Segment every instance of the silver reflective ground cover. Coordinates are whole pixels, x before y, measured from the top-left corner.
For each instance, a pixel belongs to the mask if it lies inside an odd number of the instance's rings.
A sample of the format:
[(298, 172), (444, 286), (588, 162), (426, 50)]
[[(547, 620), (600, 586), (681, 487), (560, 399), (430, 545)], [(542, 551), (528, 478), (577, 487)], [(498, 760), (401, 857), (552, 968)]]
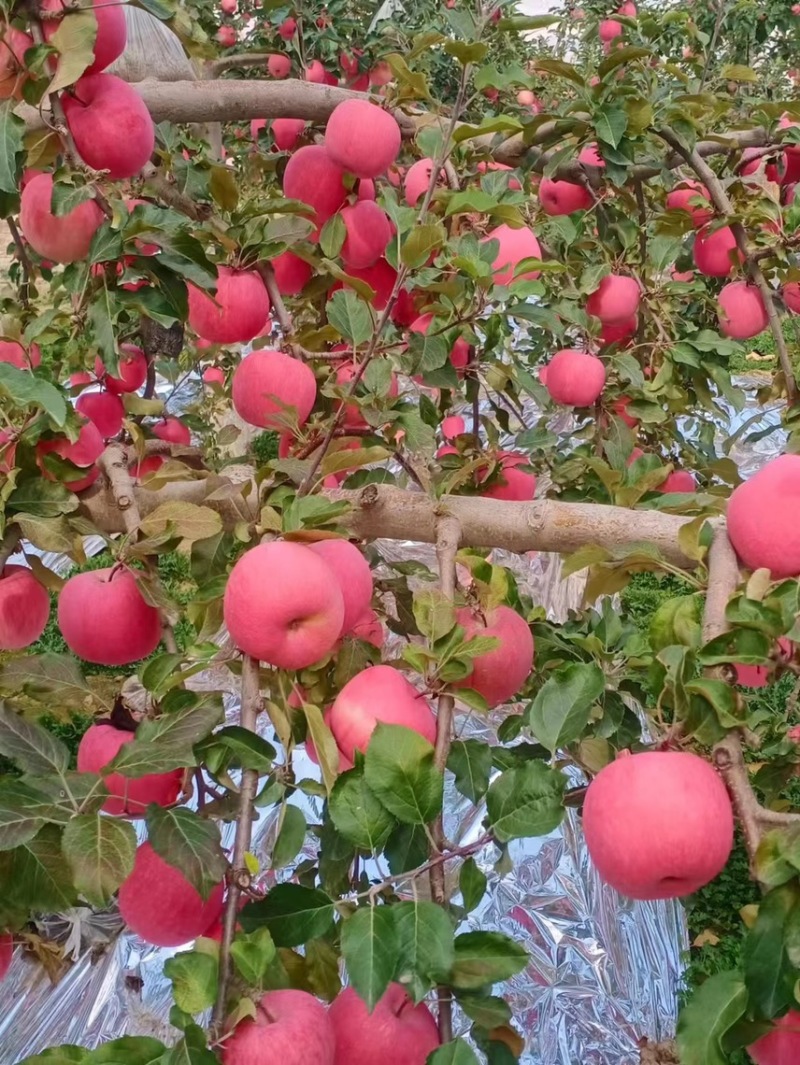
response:
[[(531, 958), (525, 971), (501, 987), (527, 1043), (522, 1065), (639, 1065), (638, 1039), (663, 1040), (674, 1034), (683, 953), (688, 947), (683, 909), (676, 903), (633, 903), (602, 884), (591, 866), (576, 813), (570, 810), (562, 827), (544, 838), (512, 842), (513, 871), (500, 877), (492, 868), (498, 852), (489, 845), (476, 859), (488, 878), (488, 893), (460, 930), (479, 928), (503, 931), (521, 942)], [(163, 964), (177, 950), (149, 947), (121, 928), (117, 916), (74, 910), (67, 921), (52, 921), (43, 931), (67, 943), (75, 962), (56, 987), (51, 985), (40, 966), (16, 952), (10, 972), (0, 986), (0, 1065), (12, 1065), (51, 1046), (68, 1042), (92, 1048), (123, 1034), (153, 1035), (169, 1044), (178, 1036), (168, 1023), (172, 988), (163, 975)], [(550, 616), (558, 621), (581, 602), (582, 585), (574, 576), (562, 582), (556, 556), (520, 557), (497, 553), (497, 560), (513, 568), (520, 584), (535, 602), (547, 604)], [(446, 792), (447, 836), (460, 845), (480, 837), (483, 812), (460, 797), (450, 783)], [(775, 431), (753, 445), (736, 443), (731, 453), (745, 477), (782, 450), (784, 436)], [(721, 439), (749, 422), (745, 436), (778, 424), (777, 410), (761, 411), (750, 394), (745, 411), (731, 413)], [(276, 830), (275, 815), (263, 816), (255, 827), (253, 849), (266, 869)], [(433, 551), (426, 546), (380, 542), (376, 546), (384, 559), (417, 558), (433, 566)], [(458, 719), (460, 732), (492, 741), (502, 713), (487, 722), (472, 715)], [(320, 801), (299, 796), (310, 822), (321, 818)], [(298, 780), (318, 772), (301, 751), (297, 753)], [(227, 719), (234, 720), (236, 691), (228, 674)], [(59, 555), (43, 555), (45, 564), (63, 572), (69, 566)], [(234, 826), (223, 826), (223, 845), (232, 846)], [(262, 881), (265, 887), (285, 877), (266, 873)], [(457, 868), (448, 868), (448, 883), (457, 884)], [(214, 677), (207, 685), (218, 689), (220, 677)], [(314, 841), (309, 837), (307, 854), (314, 854)], [(100, 540), (88, 552), (102, 548)]]

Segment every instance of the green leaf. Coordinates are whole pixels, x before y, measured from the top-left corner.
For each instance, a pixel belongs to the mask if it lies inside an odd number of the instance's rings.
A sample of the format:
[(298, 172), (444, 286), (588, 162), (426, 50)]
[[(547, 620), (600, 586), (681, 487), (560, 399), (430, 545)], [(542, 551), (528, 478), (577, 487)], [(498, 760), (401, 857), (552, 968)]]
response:
[(221, 846), (219, 828), (215, 822), (205, 818), (186, 808), (166, 809), (151, 803), (147, 811), (148, 840), (161, 858), (180, 871), (204, 899), (208, 898), (213, 890), (224, 878), (228, 869), (228, 862)]
[(628, 116), (624, 109), (614, 106), (607, 106), (595, 117), (595, 130), (599, 141), (617, 148), (627, 130), (628, 122)]
[(487, 1030), (503, 1025), (508, 1025), (512, 1018), (511, 1009), (504, 999), (495, 996), (460, 992), (457, 997), (459, 1004), (466, 1014), (472, 1020), (480, 1027)]
[(446, 768), (454, 774), (456, 786), (460, 792), (477, 805), (488, 790), (492, 764), (492, 750), (486, 742), (471, 739), (463, 741), (453, 741)]
[(272, 937), (267, 927), (262, 927), (250, 934), (238, 933), (231, 946), (231, 955), (237, 971), (248, 987), (261, 990), (265, 985), (267, 974), (277, 955), (277, 951)]
[(67, 769), (69, 762), (69, 751), (63, 743), (43, 728), (27, 720), (0, 700), (0, 753), (13, 761), (22, 771), (35, 775), (47, 774), (52, 771), (59, 773)]
[(425, 827), (419, 824), (411, 825), (399, 823), (393, 830), (384, 848), (390, 871), (394, 876), (415, 869), (427, 862), (429, 843)]
[(99, 907), (106, 906), (122, 883), (132, 873), (137, 843), (136, 832), (132, 825), (123, 819), (108, 817), (100, 813), (77, 815), (69, 821), (64, 830), (62, 845), (65, 856), (72, 871), (75, 888), (93, 905)]
[(336, 258), (340, 252), (347, 236), (347, 228), (340, 212), (336, 212), (325, 224), (320, 232), (319, 245), (325, 256), (330, 259)]
[(309, 735), (314, 744), (321, 770), (324, 784), (329, 795), (330, 795), (337, 779), (339, 760), (339, 751), (332, 733), (325, 721), (319, 707), (304, 702), (302, 708), (306, 721)]
[(464, 908), (467, 912), (472, 912), (485, 895), (487, 884), (487, 878), (477, 865), (473, 857), (466, 859), (462, 865), (459, 876), (459, 889), (462, 896)]
[(199, 762), (208, 768), (209, 772), (216, 776), (234, 766), (240, 768), (253, 770), (261, 774), (270, 773), (277, 752), (273, 746), (260, 736), (240, 726), (227, 726), (215, 732), (195, 746), (195, 753)]
[(371, 1012), (394, 978), (399, 961), (400, 947), (395, 915), (396, 907), (385, 905), (370, 905), (361, 908), (343, 923), (341, 937), (342, 954), (352, 986), (368, 1007)]
[(239, 195), (237, 177), (229, 166), (219, 165), (211, 167), (209, 182), (209, 190), (215, 202), (224, 210), (230, 212), (235, 211), (238, 203)]
[(293, 947), (304, 943), (311, 938), (321, 938), (327, 935), (333, 926), (334, 902), (325, 892), (291, 883), (286, 883), (275, 886), (263, 900), (246, 905), (240, 913), (240, 922), (245, 931), (252, 932), (264, 926), (269, 930), (277, 947)]
[(213, 1006), (216, 998), (219, 965), (217, 957), (208, 953), (197, 951), (181, 952), (166, 960), (163, 969), (165, 976), (172, 982), (174, 1000), (177, 1006), (186, 1013), (196, 1015)]
[(157, 536), (172, 529), (181, 540), (188, 542), (204, 540), (221, 532), (222, 526), (220, 515), (209, 507), (175, 500), (162, 503), (139, 522), (142, 534), (148, 537)]
[(800, 918), (800, 894), (792, 884), (772, 889), (760, 903), (755, 924), (749, 931), (745, 941), (743, 954), (745, 987), (748, 993), (748, 1004), (761, 1015), (771, 1018), (784, 1011), (794, 1000), (794, 988), (797, 977), (796, 963), (799, 959), (790, 959), (788, 951), (789, 930), (797, 929)]
[(298, 807), (287, 803), (284, 807), (283, 820), (272, 853), (272, 869), (278, 869), (288, 865), (294, 860), (303, 844), (307, 830), (307, 826), (305, 817)]
[(682, 1065), (728, 1065), (729, 1056), (723, 1049), (723, 1039), (726, 1034), (744, 1014), (747, 1003), (747, 993), (740, 974), (735, 972), (721, 972), (708, 977), (694, 992), (679, 1014), (677, 1029), (677, 1042)]
[(88, 261), (92, 264), (114, 261), (122, 257), (124, 243), (121, 233), (117, 230), (112, 229), (109, 223), (105, 222), (94, 233), (89, 250)]
[(113, 318), (112, 311), (108, 289), (103, 285), (89, 306), (88, 318), (91, 328), (91, 333), (100, 352), (101, 357), (106, 365), (117, 356)]
[[(9, 776), (0, 776), (0, 850), (10, 850), (32, 839), (47, 822), (63, 822), (65, 812), (54, 805), (49, 795), (30, 786), (24, 782)], [(60, 777), (53, 776), (54, 780), (61, 784)]]
[(338, 290), (328, 302), (326, 308), (326, 314), (329, 322), (343, 338), (349, 340), (356, 345), (364, 344), (371, 336), (373, 331), (373, 323), (368, 305), (351, 290)]
[(591, 709), (603, 693), (605, 686), (605, 678), (602, 670), (596, 664), (582, 663), (571, 663), (552, 673), (535, 697), (528, 713), (530, 725), (537, 739), (546, 747), (553, 752), (579, 738), (588, 723)]
[(15, 114), (13, 109), (16, 105), (16, 101), (12, 99), (7, 99), (0, 106), (0, 191), (14, 194), (18, 193), (17, 166), (17, 160), (23, 149), (23, 138), (25, 131), (25, 121)]
[(29, 912), (59, 912), (69, 909), (78, 902), (69, 868), (64, 859), (61, 841), (62, 833), (56, 825), (48, 824), (31, 840), (13, 850), (0, 853), (0, 890), (5, 898), (21, 901)]
[(413, 595), (413, 607), (414, 617), (420, 632), (434, 643), (448, 634), (456, 625), (455, 609), (452, 599), (446, 596), (439, 589), (422, 589)]
[[(449, 972), (454, 962), (454, 932), (451, 920), (441, 906), (429, 901), (413, 902), (400, 902), (393, 906), (400, 958), (397, 974), (404, 986), (408, 985), (415, 1001), (420, 1001), (435, 983)], [(413, 979), (408, 980), (409, 973)]]
[(493, 833), (501, 843), (516, 838), (544, 835), (554, 830), (563, 821), (564, 809), (562, 804), (566, 780), (563, 774), (537, 761), (532, 761), (519, 768), (507, 770), (492, 783), (487, 794), (487, 814)]
[(90, 1052), (87, 1048), (70, 1045), (65, 1045), (48, 1049), (39, 1054), (23, 1059), (18, 1065), (86, 1065)]
[(359, 767), (342, 774), (338, 779), (331, 793), (329, 804), (329, 813), (335, 827), (347, 840), (360, 849), (373, 853), (380, 853), (396, 823), (394, 818), (376, 797), (365, 780), (363, 768)]
[(437, 1048), (427, 1059), (427, 1065), (479, 1065), (479, 1059), (468, 1043), (463, 1038), (458, 1038)]
[(8, 509), (38, 517), (56, 517), (75, 511), (79, 505), (75, 496), (63, 484), (39, 477), (26, 480), (12, 492), (7, 501)]
[(36, 376), (26, 369), (19, 369), (7, 363), (0, 363), (0, 394), (8, 397), (12, 403), (24, 408), (37, 407), (46, 413), (58, 428), (65, 426), (68, 408), (65, 398), (53, 384)]
[(413, 730), (400, 726), (379, 723), (372, 734), (365, 757), (365, 776), (367, 783), (384, 806), (400, 820), (412, 824), (424, 824), (433, 820), (442, 809), (443, 793), (443, 778), (434, 765), (434, 748), (426, 739)]
[(135, 740), (124, 745), (107, 769), (134, 778), (153, 773), (160, 773), (196, 764), (193, 746), (210, 733), (222, 718), (222, 708), (215, 702), (198, 703), (195, 696), (179, 708), (152, 720), (144, 720), (137, 730)]
[[(46, 703), (52, 698), (58, 700), (58, 705), (65, 709), (85, 707), (86, 699), (93, 696), (92, 690), (87, 683), (75, 659), (67, 655), (48, 654), (39, 655), (27, 655), (11, 659), (0, 668), (0, 690), (17, 695), (21, 692), (28, 697)], [(113, 709), (109, 702), (107, 710)]]
[(195, 1024), (190, 1024), (184, 1027), (183, 1038), (165, 1053), (162, 1059), (159, 1059), (158, 1065), (218, 1065), (218, 1056), (208, 1048), (206, 1034), (204, 1030)]
[(79, 79), (94, 60), (94, 46), (97, 34), (97, 20), (92, 9), (71, 11), (68, 17), (63, 18), (48, 43), (59, 51), (60, 55), (56, 72), (47, 89), (49, 95), (70, 86)]
[(412, 269), (416, 269), (427, 263), (433, 253), (445, 244), (447, 239), (447, 231), (441, 222), (420, 224), (412, 228), (402, 245), (400, 255), (401, 262)]
[(477, 990), (506, 980), (522, 971), (528, 963), (528, 955), (521, 945), (502, 933), (485, 931), (463, 933), (455, 938), (455, 959), (450, 975), (450, 981), (454, 987), (469, 990)]

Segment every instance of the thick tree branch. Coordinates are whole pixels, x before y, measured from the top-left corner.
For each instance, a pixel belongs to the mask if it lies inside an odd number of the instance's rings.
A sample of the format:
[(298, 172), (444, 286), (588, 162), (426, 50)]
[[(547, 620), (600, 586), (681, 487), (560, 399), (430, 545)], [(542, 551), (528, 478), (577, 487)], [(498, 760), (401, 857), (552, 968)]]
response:
[[(744, 258), (747, 271), (761, 293), (784, 376), (789, 404), (795, 404), (799, 398), (790, 356), (781, 324), (780, 313), (776, 300), (776, 294), (767, 281), (756, 259), (750, 250), (745, 229), (740, 222), (729, 222), (739, 250)], [(670, 129), (661, 129), (659, 134), (677, 153), (681, 154), (707, 188), (713, 204), (724, 217), (731, 218), (734, 214), (734, 208), (722, 184), (712, 169), (699, 154), (696, 148), (692, 150), (687, 149), (676, 135)]]
[[(218, 991), (212, 1019), (213, 1025), (219, 1030), (224, 1022), (231, 965), (231, 946), (235, 933), (239, 901), (242, 891), (249, 889), (251, 878), (245, 859), (251, 844), (254, 804), (258, 781), (258, 771), (245, 769), (242, 774), (236, 832), (223, 921), (223, 930), (220, 946)], [(244, 656), (242, 665), (240, 721), (241, 727), (255, 733), (261, 706), (259, 664), (257, 660), (249, 656)]]
[(131, 478), (126, 450), (122, 444), (114, 443), (108, 445), (98, 461), (101, 470), (107, 478), (114, 506), (120, 515), (126, 534), (134, 535), (140, 525), (140, 520), (134, 484)]

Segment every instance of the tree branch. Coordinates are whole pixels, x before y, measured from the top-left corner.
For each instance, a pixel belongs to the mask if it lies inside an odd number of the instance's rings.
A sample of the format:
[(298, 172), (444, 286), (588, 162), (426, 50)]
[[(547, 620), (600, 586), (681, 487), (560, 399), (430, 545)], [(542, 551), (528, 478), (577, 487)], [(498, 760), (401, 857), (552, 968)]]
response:
[(247, 69), (255, 66), (266, 65), (272, 53), (245, 53), (237, 55), (232, 55), (211, 61), (205, 65), (206, 77), (210, 79), (217, 77), (221, 74), (233, 69)]
[[(224, 1022), (231, 965), (231, 946), (235, 933), (239, 901), (242, 891), (250, 888), (251, 878), (245, 859), (251, 844), (254, 803), (258, 782), (258, 771), (245, 769), (242, 774), (236, 830), (223, 923), (223, 931), (220, 946), (218, 992), (211, 1022), (218, 1031)], [(240, 720), (241, 727), (255, 734), (261, 706), (259, 664), (257, 660), (249, 656), (244, 656), (242, 666)]]
[(19, 291), (20, 301), (26, 308), (29, 307), (31, 279), (34, 272), (31, 260), (15, 219), (12, 215), (7, 215), (6, 222), (15, 245), (23, 276)]
[[(739, 250), (743, 256), (748, 272), (760, 291), (774, 339), (784, 377), (789, 404), (795, 404), (799, 398), (790, 356), (783, 331), (775, 293), (767, 281), (756, 259), (750, 251), (746, 231), (740, 222), (729, 222)], [(658, 135), (681, 155), (708, 189), (713, 205), (724, 217), (731, 218), (734, 214), (734, 208), (722, 184), (712, 169), (699, 154), (696, 148), (692, 150), (687, 149), (676, 135), (670, 129), (660, 129)]]
[(130, 475), (126, 451), (123, 445), (118, 443), (111, 443), (106, 448), (98, 461), (98, 465), (107, 478), (114, 506), (120, 515), (126, 534), (133, 535), (138, 529), (140, 520), (134, 483)]

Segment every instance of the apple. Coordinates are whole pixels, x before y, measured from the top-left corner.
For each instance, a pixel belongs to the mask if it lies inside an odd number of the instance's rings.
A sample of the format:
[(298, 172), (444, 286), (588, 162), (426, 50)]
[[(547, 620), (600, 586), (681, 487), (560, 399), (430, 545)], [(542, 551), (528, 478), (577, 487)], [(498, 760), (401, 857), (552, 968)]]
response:
[(33, 644), (43, 633), (49, 617), (50, 601), (48, 593), (26, 566), (7, 564), (0, 571), (0, 651), (19, 651)]
[(102, 361), (99, 357), (95, 359), (94, 370), (96, 378), (101, 381), (108, 392), (117, 395), (136, 392), (146, 381), (148, 369), (148, 359), (144, 352), (134, 344), (122, 343), (120, 347), (121, 356), (118, 363), (118, 376), (111, 376), (107, 371)]
[(762, 294), (757, 288), (744, 280), (725, 284), (718, 296), (720, 330), (724, 335), (737, 339), (745, 339), (757, 336), (768, 327), (769, 321)]
[(293, 153), (288, 162), (283, 175), (283, 191), (286, 198), (298, 200), (312, 207), (316, 226), (320, 229), (342, 206), (349, 191), (344, 182), (344, 171), (333, 159), (325, 146), (316, 144), (302, 147)]
[(800, 526), (796, 520), (800, 498), (800, 456), (787, 454), (771, 460), (754, 475), (734, 490), (728, 502), (727, 525), (731, 542), (741, 562), (750, 569), (765, 568), (770, 569), (773, 580), (800, 577)]
[(283, 79), (288, 77), (291, 71), (291, 60), (287, 55), (279, 53), (274, 53), (269, 56), (267, 62), (267, 69), (270, 76), (276, 79)]
[(344, 207), (339, 213), (345, 225), (346, 235), (341, 251), (341, 255), (345, 268), (365, 269), (373, 265), (384, 255), (387, 246), (395, 231), (395, 227), (384, 210), (374, 201), (366, 199)]
[(592, 206), (593, 200), (591, 193), (586, 187), (572, 182), (547, 178), (542, 178), (539, 187), (539, 201), (545, 213), (552, 216), (567, 215), (580, 210), (585, 210)]
[(401, 131), (396, 119), (388, 112), (366, 100), (360, 99), (349, 99), (338, 105), (331, 114), (326, 125), (325, 146), (333, 162), (344, 170), (363, 178), (374, 178), (384, 173), (397, 158), (401, 144)]
[(221, 368), (212, 366), (205, 369), (202, 374), (202, 381), (210, 387), (215, 389), (224, 386), (225, 380), (225, 372)]
[(796, 282), (789, 282), (784, 285), (782, 293), (785, 304), (790, 311), (796, 313), (800, 313), (800, 283)]
[(392, 982), (371, 1013), (365, 1003), (352, 988), (343, 989), (330, 1006), (328, 1013), (335, 1037), (336, 1049), (333, 1065), (423, 1065), (441, 1043), (436, 1022), (424, 1003), (414, 1004), (400, 984)]
[(738, 169), (740, 175), (745, 176), (752, 174), (757, 174), (763, 169), (764, 175), (767, 181), (779, 183), (786, 167), (783, 153), (779, 153), (777, 157), (764, 155), (762, 149), (753, 147), (744, 149)]
[(271, 263), (279, 291), (284, 296), (298, 295), (305, 287), (312, 275), (312, 268), (310, 264), (292, 252), (287, 250), (276, 257)]
[(386, 85), (394, 80), (394, 74), (388, 61), (381, 60), (374, 65), (369, 74), (369, 79), (370, 85), (381, 87)]
[(190, 431), (186, 425), (176, 417), (164, 417), (152, 426), (152, 432), (158, 439), (178, 445), (183, 446), (189, 446), (191, 443), (191, 436)]
[(237, 1024), (232, 1034), (223, 1039), (222, 1065), (268, 1065), (272, 1063), (283, 1065), (336, 1065), (335, 1035), (330, 1015), (316, 998), (305, 991), (287, 989), (270, 991), (261, 997), (255, 1007), (255, 1017), (248, 1017)]
[(283, 420), (294, 412), (300, 426), (307, 421), (316, 400), (316, 382), (313, 372), (307, 364), (283, 352), (270, 349), (263, 349), (246, 356), (235, 369), (232, 381), (232, 399), (235, 410), (244, 421), (262, 428), (277, 429), (283, 427)]
[(229, 25), (221, 25), (217, 31), (216, 38), (220, 45), (224, 48), (230, 48), (236, 45), (237, 40), (237, 36), (235, 28)]
[(65, 482), (67, 488), (77, 493), (92, 485), (99, 475), (99, 470), (96, 463), (104, 449), (103, 439), (94, 423), (86, 419), (82, 425), (75, 441), (70, 441), (67, 437), (61, 436), (48, 440), (39, 440), (36, 445), (36, 459), (43, 476), (50, 480), (57, 480), (56, 476), (48, 470), (43, 460), (46, 454), (53, 453), (86, 471), (84, 475), (76, 480)]
[[(124, 8), (113, 0), (92, 0), (91, 5), (83, 4), (79, 8), (73, 7), (61, 0), (41, 0), (39, 9), (46, 12), (69, 11), (91, 8), (96, 20), (96, 34), (93, 48), (94, 62), (84, 71), (84, 75), (94, 75), (104, 70), (124, 53), (127, 42), (127, 25)], [(64, 25), (65, 19), (43, 19), (41, 25), (45, 41), (49, 42), (60, 26)]]
[(283, 118), (272, 120), (272, 134), (275, 145), (280, 151), (290, 151), (294, 148), (305, 129), (306, 122), (302, 119)]
[(600, 168), (604, 168), (606, 164), (604, 159), (600, 154), (597, 143), (590, 143), (581, 150), (578, 156), (578, 162), (585, 166)]
[(707, 227), (698, 232), (695, 238), (694, 249), (694, 259), (698, 270), (706, 276), (719, 277), (726, 277), (730, 275), (735, 267), (732, 253), (736, 253), (740, 262), (744, 260), (737, 247), (736, 240), (730, 227), (725, 226), (712, 231)]
[(458, 624), (463, 627), (467, 638), (482, 636), (496, 638), (500, 643), (495, 649), (477, 656), (473, 661), (473, 669), (470, 675), (454, 686), (474, 689), (484, 697), (491, 708), (509, 702), (518, 692), (532, 671), (534, 652), (534, 643), (530, 628), (525, 620), (511, 608), (501, 605), (483, 614), (466, 607), (460, 609), (455, 613)]
[(224, 887), (222, 883), (216, 885), (205, 901), (177, 868), (163, 860), (155, 851), (150, 843), (143, 843), (137, 848), (133, 870), (120, 887), (118, 897), (120, 915), (131, 930), (147, 943), (162, 947), (180, 946), (200, 936), (216, 922), (222, 910)]
[(76, 410), (94, 423), (104, 440), (115, 437), (121, 431), (125, 413), (123, 404), (119, 396), (103, 391), (89, 391), (81, 394), (76, 401), (75, 406)]
[(374, 201), (376, 198), (376, 191), (374, 179), (359, 179), (357, 190), (357, 198), (360, 200), (367, 200)]
[(595, 403), (603, 391), (606, 375), (605, 365), (597, 356), (572, 349), (563, 349), (555, 354), (546, 368), (546, 377), (543, 383), (554, 402), (569, 406), (586, 407)]
[[(476, 168), (478, 173), (484, 174), (491, 171), (513, 171), (512, 167), (506, 164), (492, 161), (479, 161)], [(509, 190), (518, 191), (522, 189), (522, 185), (520, 181), (517, 177), (513, 176), (509, 178), (508, 186)]]
[(236, 14), (238, 6), (237, 0), (221, 0), (220, 7), (223, 13), (230, 15)]
[[(793, 1065), (800, 1060), (800, 1010), (791, 1009), (775, 1022), (773, 1030), (760, 1038), (746, 1049), (755, 1065)], [(800, 3), (792, 8), (793, 14), (800, 15)]]
[(399, 671), (388, 665), (376, 665), (368, 668), (357, 674), (343, 687), (330, 708), (329, 725), (340, 750), (347, 759), (353, 762), (356, 749), (365, 752), (372, 733), (379, 722), (411, 728), (433, 744), (436, 736), (436, 722), (428, 704)]
[[(500, 470), (498, 483), (481, 489), (480, 493), (483, 497), (509, 501), (527, 502), (534, 498), (536, 486), (536, 478), (534, 474), (518, 469), (519, 465), (527, 465), (529, 460), (527, 456), (508, 451), (499, 451), (496, 456)], [(488, 473), (488, 468), (484, 467), (476, 472), (476, 478), (479, 482), (483, 481)], [(445, 454), (445, 449), (441, 448), (437, 455)], [(458, 454), (457, 449), (452, 448), (449, 453)]]
[[(766, 686), (772, 678), (772, 668), (767, 665), (752, 665), (735, 663), (736, 683), (749, 688), (760, 688)], [(794, 652), (794, 645), (787, 639), (782, 637), (776, 642), (782, 659), (787, 660), (791, 658)]]
[[(710, 222), (714, 215), (714, 210), (710, 202), (710, 195), (706, 186), (698, 181), (690, 180), (683, 180), (672, 190), (668, 194), (666, 198), (667, 209), (684, 211), (690, 215), (695, 228), (701, 228)], [(698, 199), (705, 202), (699, 204), (695, 203)]]
[(324, 84), (326, 79), (326, 72), (324, 67), (320, 60), (313, 60), (304, 72), (304, 80), (311, 83)]
[(632, 277), (610, 273), (601, 280), (596, 290), (589, 295), (586, 304), (587, 313), (596, 317), (605, 325), (619, 325), (629, 322), (637, 316), (641, 295), (639, 283)]
[(10, 98), (21, 99), (23, 86), (28, 77), (24, 62), (24, 58), (26, 51), (34, 46), (34, 41), (29, 35), (6, 23), (2, 23), (2, 48), (0, 48), (0, 99), (4, 100)]
[(145, 601), (132, 571), (123, 567), (115, 567), (80, 573), (70, 578), (61, 589), (58, 601), (58, 626), (65, 641), (74, 654), (88, 662), (109, 666), (127, 665), (146, 657), (155, 650), (161, 639), (161, 618), (158, 609)]
[(7, 932), (0, 934), (0, 981), (4, 980), (8, 973), (13, 959), (14, 945), (13, 935)]
[(612, 19), (604, 19), (599, 24), (598, 31), (600, 40), (605, 44), (610, 44), (623, 35), (623, 26), (619, 21)]
[(670, 473), (663, 483), (657, 489), (661, 494), (678, 493), (696, 493), (697, 485), (694, 474), (689, 471), (677, 469)]
[(627, 408), (631, 402), (631, 398), (627, 396), (623, 396), (616, 400), (611, 405), (611, 409), (615, 416), (619, 418), (629, 429), (636, 429), (639, 424), (639, 420), (627, 412)]
[(499, 249), (493, 262), (494, 279), (495, 285), (508, 285), (517, 280), (536, 280), (540, 275), (540, 271), (532, 270), (515, 277), (515, 270), (519, 263), (528, 258), (541, 259), (542, 255), (540, 245), (533, 231), (527, 227), (513, 228), (505, 223), (488, 232), (481, 243), (496, 239), (499, 243)]
[(359, 549), (355, 545), (344, 539), (325, 539), (308, 545), (308, 549), (328, 565), (340, 589), (344, 606), (344, 613), (340, 636), (348, 634), (362, 617), (369, 611), (373, 592), (373, 580), (370, 566)]
[(733, 844), (733, 817), (730, 800), (722, 780), (708, 762), (692, 753), (651, 751), (637, 754), (624, 753), (598, 773), (587, 790), (583, 811), (583, 829), (589, 854), (601, 879), (629, 898), (644, 900), (679, 898), (693, 893), (716, 877), (726, 864)]
[(382, 623), (374, 610), (368, 609), (358, 620), (349, 632), (352, 637), (369, 643), (379, 649), (383, 647), (386, 636)]
[(618, 8), (618, 14), (626, 17), (633, 18), (637, 17), (637, 9), (632, 0), (627, 0)]
[(229, 576), (224, 596), (224, 619), (233, 642), (243, 653), (280, 668), (297, 670), (313, 665), (330, 653), (340, 636), (345, 615), (344, 599), (336, 576), (326, 562), (302, 545), (288, 542), (274, 541), (249, 549), (235, 564)]
[[(110, 797), (103, 804), (102, 810), (110, 815), (136, 817), (143, 817), (147, 807), (151, 802), (163, 807), (174, 805), (181, 793), (184, 770), (178, 769), (167, 773), (149, 774), (136, 778), (129, 778), (117, 773), (110, 773), (103, 778)], [(122, 747), (136, 738), (134, 732), (116, 728), (110, 723), (95, 723), (84, 733), (79, 745), (77, 755), (77, 768), (79, 772), (100, 773), (114, 758)]]
[(101, 73), (81, 77), (62, 97), (67, 124), (80, 157), (92, 169), (106, 172), (111, 179), (129, 178), (138, 174), (153, 154), (155, 143), (154, 125), (142, 97), (122, 79), (112, 75)]
[(286, 41), (291, 40), (295, 35), (297, 31), (297, 24), (295, 19), (291, 17), (286, 17), (278, 28), (278, 33), (281, 38)]
[(0, 363), (5, 363), (20, 369), (32, 369), (41, 365), (41, 353), (39, 347), (35, 343), (31, 344), (27, 350), (20, 342), (12, 340), (0, 340)]
[(600, 331), (599, 338), (603, 345), (618, 344), (625, 346), (629, 345), (622, 343), (630, 340), (636, 332), (638, 327), (638, 318), (634, 317), (626, 321), (616, 324), (604, 324)]
[(270, 300), (260, 275), (254, 270), (236, 270), (226, 266), (218, 266), (217, 271), (217, 283), (213, 297), (192, 283), (187, 285), (189, 310), (188, 320), (192, 329), (202, 338), (219, 344), (247, 343), (262, 334), (268, 323), (270, 310)]
[(52, 213), (51, 204), (53, 189), (53, 179), (50, 173), (42, 173), (34, 176), (27, 182), (21, 192), (19, 221), (21, 229), (30, 245), (39, 256), (61, 263), (69, 263), (87, 259), (92, 238), (106, 216), (94, 199), (85, 201), (63, 216), (57, 216)]
[(165, 459), (161, 456), (155, 455), (145, 457), (140, 461), (133, 464), (129, 468), (129, 472), (131, 477), (134, 482), (140, 482), (151, 474), (157, 472), (164, 465)]
[[(406, 171), (403, 182), (403, 189), (406, 203), (411, 207), (415, 207), (421, 201), (429, 186), (434, 165), (434, 160), (427, 157), (414, 162)], [(440, 171), (440, 175), (436, 182), (441, 183), (444, 177), (444, 171)]]
[(443, 438), (447, 441), (453, 440), (456, 437), (465, 433), (466, 429), (464, 418), (459, 415), (450, 415), (443, 419), (441, 425), (441, 430)]

